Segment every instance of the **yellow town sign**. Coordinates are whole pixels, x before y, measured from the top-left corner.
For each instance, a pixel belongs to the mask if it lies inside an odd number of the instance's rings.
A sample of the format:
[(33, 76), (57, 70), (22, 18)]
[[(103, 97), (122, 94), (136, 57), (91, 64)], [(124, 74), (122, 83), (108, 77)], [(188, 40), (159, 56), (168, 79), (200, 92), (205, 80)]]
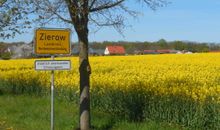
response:
[(58, 29), (59, 30), (53, 29), (37, 29), (35, 33), (35, 54), (51, 55), (62, 54), (70, 54), (70, 30), (68, 29), (62, 29), (64, 30)]

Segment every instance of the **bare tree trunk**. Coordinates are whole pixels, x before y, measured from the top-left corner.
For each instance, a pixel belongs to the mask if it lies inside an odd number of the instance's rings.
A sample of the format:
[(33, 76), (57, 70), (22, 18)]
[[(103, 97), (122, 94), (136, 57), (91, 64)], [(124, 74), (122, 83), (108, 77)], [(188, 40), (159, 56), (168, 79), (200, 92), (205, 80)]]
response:
[(82, 31), (83, 32), (78, 33), (79, 43), (79, 51), (80, 49), (79, 57), (79, 61), (80, 65), (79, 69), (80, 75), (80, 130), (89, 130), (90, 128), (90, 78), (91, 70), (88, 57), (88, 30), (87, 28)]

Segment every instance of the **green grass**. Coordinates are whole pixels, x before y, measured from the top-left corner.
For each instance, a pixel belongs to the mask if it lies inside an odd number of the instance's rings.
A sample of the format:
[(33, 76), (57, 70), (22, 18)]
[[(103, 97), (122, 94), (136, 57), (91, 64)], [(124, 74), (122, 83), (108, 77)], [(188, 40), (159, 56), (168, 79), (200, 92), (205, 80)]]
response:
[[(12, 128), (15, 130), (50, 130), (50, 96), (41, 97), (22, 95), (16, 95), (18, 96), (10, 95), (0, 95), (0, 130), (6, 130)], [(177, 130), (181, 129), (177, 126), (171, 125), (164, 123), (157, 123), (150, 121), (151, 122), (136, 123), (132, 123), (124, 121), (120, 121), (107, 113), (96, 110), (92, 110), (92, 125), (94, 130)], [(78, 126), (78, 106), (73, 102), (57, 99), (55, 101), (55, 130), (75, 130)]]
[(147, 122), (149, 123), (137, 123), (121, 122), (117, 124), (117, 125), (112, 128), (115, 130), (182, 130), (184, 129), (180, 127), (172, 124), (162, 123), (158, 123), (151, 121)]
[[(19, 130), (46, 130), (50, 129), (50, 98), (48, 97), (43, 97), (23, 96), (19, 96), (3, 95), (5, 96), (0, 96), (0, 121), (6, 123), (4, 124), (8, 127), (12, 127)], [(59, 130), (68, 130), (72, 129), (77, 126), (73, 126), (72, 124), (77, 124), (77, 120), (78, 116), (76, 115), (77, 113), (77, 106), (74, 104), (69, 103), (71, 102), (57, 101), (56, 99), (55, 104), (55, 128)]]

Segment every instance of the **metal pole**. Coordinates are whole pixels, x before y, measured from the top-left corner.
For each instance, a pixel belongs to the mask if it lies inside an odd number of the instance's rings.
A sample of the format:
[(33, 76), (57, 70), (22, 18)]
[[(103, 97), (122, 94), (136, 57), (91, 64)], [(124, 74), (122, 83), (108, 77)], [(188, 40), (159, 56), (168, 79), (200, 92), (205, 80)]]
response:
[[(54, 70), (52, 70), (51, 73), (51, 130), (54, 130)], [(54, 60), (54, 56), (51, 56), (51, 60)]]

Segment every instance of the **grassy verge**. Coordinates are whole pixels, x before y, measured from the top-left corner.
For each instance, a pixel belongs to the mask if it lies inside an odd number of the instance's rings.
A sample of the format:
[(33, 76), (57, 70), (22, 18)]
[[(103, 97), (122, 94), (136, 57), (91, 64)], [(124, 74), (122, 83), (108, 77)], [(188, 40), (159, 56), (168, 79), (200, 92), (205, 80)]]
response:
[[(41, 97), (22, 95), (17, 96), (7, 95), (0, 95), (0, 130), (8, 130), (6, 129), (15, 130), (46, 130), (50, 129), (50, 96)], [(138, 124), (136, 123), (132, 123), (124, 121), (119, 121), (110, 115), (104, 112), (101, 112), (97, 110), (92, 110), (92, 124), (94, 130), (176, 130), (180, 129), (179, 127), (172, 125), (160, 123), (150, 122), (145, 122)], [(61, 100), (55, 99), (55, 129), (60, 130), (75, 130), (78, 126), (78, 107), (75, 103), (68, 101)]]
[[(0, 96), (0, 121), (4, 123), (6, 128), (7, 127), (12, 128), (19, 130), (46, 130), (50, 129), (50, 101), (49, 97), (44, 97), (22, 96), (15, 96), (3, 95), (5, 96)], [(55, 104), (55, 125), (56, 129), (61, 130), (69, 130), (75, 127), (77, 127), (72, 125), (73, 124), (77, 124), (77, 115), (73, 115), (77, 113), (77, 107), (76, 105), (69, 102), (60, 101), (56, 101)]]

